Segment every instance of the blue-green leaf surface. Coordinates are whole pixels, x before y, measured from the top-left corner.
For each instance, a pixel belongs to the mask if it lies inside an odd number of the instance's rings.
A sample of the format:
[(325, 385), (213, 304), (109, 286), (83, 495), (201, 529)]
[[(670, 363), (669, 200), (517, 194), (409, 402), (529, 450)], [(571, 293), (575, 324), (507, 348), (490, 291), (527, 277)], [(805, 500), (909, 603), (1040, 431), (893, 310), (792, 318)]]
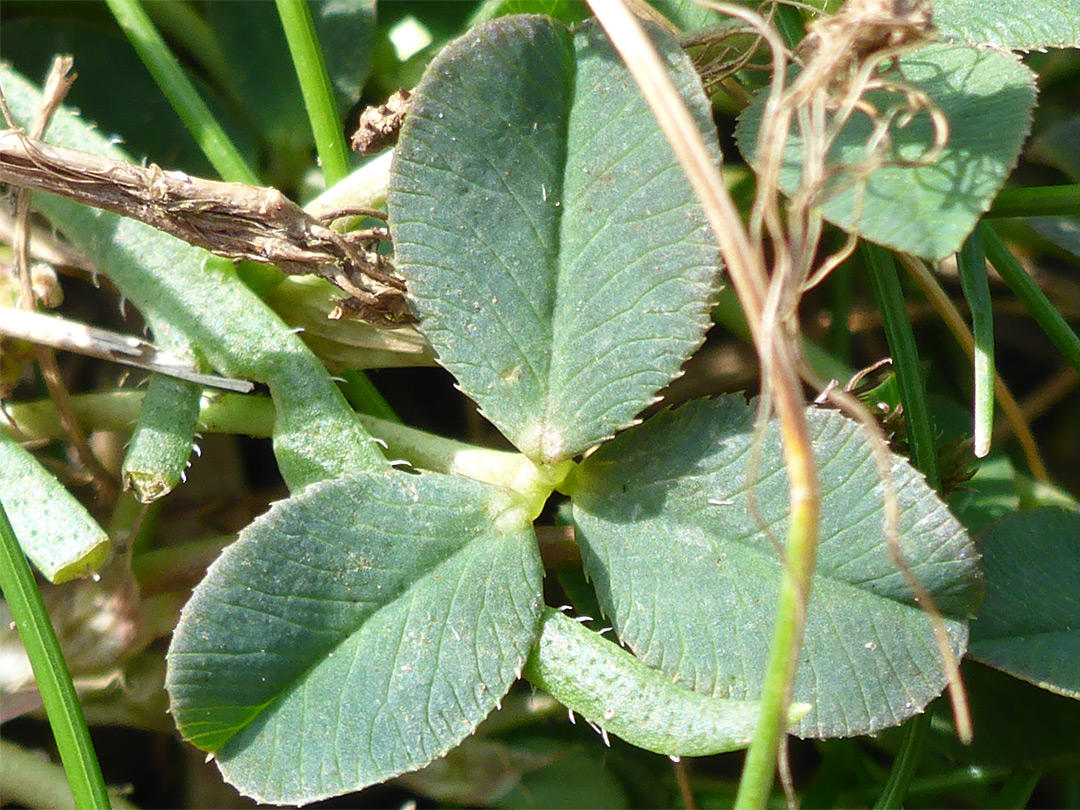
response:
[(972, 624), (970, 657), (1059, 694), (1080, 698), (1080, 512), (1053, 507), (1046, 507), (1017, 512), (992, 523), (978, 536), (986, 580), (986, 597)]
[[(703, 339), (721, 259), (692, 191), (638, 89), (599, 27), (590, 21), (573, 31), (547, 17), (504, 17), (476, 27), (441, 51), (421, 81), (397, 148), (388, 200), (398, 268), (407, 280), (425, 334), (465, 392), (521, 451), (539, 463), (555, 463), (580, 453), (632, 423)], [(674, 41), (657, 33), (656, 40), (676, 82), (719, 161), (709, 106), (687, 59)]]
[(934, 0), (933, 20), (942, 38), (949, 41), (979, 46), (989, 46), (1002, 49), (1030, 50), (1054, 47), (1080, 47), (1080, 0), (1025, 0), (1021, 2), (1006, 0)]
[[(1029, 130), (1035, 99), (1034, 74), (1011, 54), (956, 45), (931, 45), (899, 59), (905, 82), (926, 93), (948, 119), (949, 140), (937, 162), (930, 166), (879, 168), (862, 183), (839, 182), (821, 209), (826, 219), (848, 231), (855, 229), (869, 241), (931, 260), (939, 260), (957, 251), (993, 199), (1016, 163), (1023, 142)], [(864, 115), (856, 115), (841, 132), (828, 158), (829, 166), (863, 164), (872, 124)], [(893, 152), (887, 159), (919, 160), (933, 142), (933, 129), (929, 116), (920, 114), (904, 128), (892, 127)], [(756, 163), (756, 142), (764, 96), (760, 94), (740, 119), (737, 134), (741, 150), (751, 163)], [(789, 195), (800, 184), (803, 140), (795, 133), (787, 143), (779, 183)], [(898, 97), (872, 92), (869, 97), (883, 113), (897, 105)]]
[[(770, 642), (782, 566), (777, 544), (785, 539), (788, 490), (777, 426), (772, 422), (762, 438), (756, 464), (751, 409), (739, 395), (696, 402), (660, 414), (601, 448), (583, 463), (571, 497), (584, 562), (604, 609), (621, 637), (641, 659), (691, 688), (721, 697), (757, 699)], [(814, 705), (812, 712), (793, 729), (801, 736), (825, 737), (863, 734), (897, 724), (921, 710), (946, 682), (928, 618), (915, 603), (901, 571), (894, 565), (884, 530), (882, 483), (870, 450), (857, 425), (836, 412), (812, 410), (807, 414), (823, 489), (821, 539), (794, 699)], [(967, 622), (980, 592), (975, 549), (964, 531), (909, 463), (893, 456), (892, 475), (901, 510), (899, 540), (904, 558), (942, 610), (955, 653), (966, 647)]]
[(388, 471), (321, 482), (278, 504), (247, 528), (214, 565), (185, 608), (170, 649), (167, 684), (177, 725), (187, 740), (214, 754), (224, 777), (244, 793), (265, 802), (299, 804), (355, 790), (427, 764), (463, 740), (498, 703), (518, 675), (538, 631), (542, 567), (527, 512), (513, 493), (461, 477)]

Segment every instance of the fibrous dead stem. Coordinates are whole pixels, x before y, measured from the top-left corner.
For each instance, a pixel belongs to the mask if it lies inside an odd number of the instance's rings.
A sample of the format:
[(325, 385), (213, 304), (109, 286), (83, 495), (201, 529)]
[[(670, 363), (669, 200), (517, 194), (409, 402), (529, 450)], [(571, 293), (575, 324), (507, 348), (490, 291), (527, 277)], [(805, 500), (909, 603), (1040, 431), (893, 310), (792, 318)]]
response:
[(0, 182), (28, 190), (44, 191), (141, 221), (219, 256), (276, 265), (286, 273), (319, 275), (349, 294), (342, 307), (357, 317), (379, 326), (396, 326), (412, 322), (405, 296), (403, 281), (394, 273), (391, 259), (380, 255), (372, 241), (385, 238), (380, 230), (357, 235), (337, 233), (327, 222), (314, 219), (276, 189), (203, 179), (180, 172), (164, 170), (154, 164), (143, 167), (41, 142), (15, 129), (0, 131)]

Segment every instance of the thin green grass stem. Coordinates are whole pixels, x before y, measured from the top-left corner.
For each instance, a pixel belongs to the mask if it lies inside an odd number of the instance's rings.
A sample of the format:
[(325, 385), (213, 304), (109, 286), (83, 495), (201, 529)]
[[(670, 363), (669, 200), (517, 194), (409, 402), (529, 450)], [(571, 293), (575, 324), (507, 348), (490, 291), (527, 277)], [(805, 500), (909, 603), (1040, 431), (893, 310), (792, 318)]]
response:
[(169, 2), (150, 2), (145, 6), (145, 10), (161, 33), (185, 49), (217, 84), (224, 87), (230, 83), (230, 75), (221, 46), (214, 32), (200, 14), (189, 3), (173, 0)]
[(394, 422), (400, 422), (400, 419), (367, 374), (358, 370), (349, 370), (342, 373), (341, 377), (343, 381), (340, 385), (343, 393), (352, 406), (363, 414)]
[(993, 228), (983, 224), (980, 229), (987, 257), (1018, 299), (1026, 306), (1038, 324), (1073, 367), (1080, 372), (1080, 339), (1016, 258)]
[[(923, 472), (929, 485), (935, 489), (940, 487), (934, 427), (928, 404), (915, 338), (908, 316), (893, 254), (883, 248), (863, 242), (861, 246), (874, 296), (883, 317), (885, 332), (899, 386), (909, 441), (916, 466)], [(902, 744), (876, 808), (900, 808), (915, 772), (932, 717), (928, 712), (908, 722)]]
[(984, 249), (980, 230), (976, 230), (965, 242), (958, 256), (958, 269), (963, 291), (971, 312), (974, 347), (974, 454), (981, 459), (989, 453), (993, 426), (995, 367), (993, 314)]
[(3, 507), (0, 502), (0, 584), (34, 672), (40, 694), (71, 790), (77, 808), (110, 808), (111, 804), (73, 683), (32, 573)]
[(931, 725), (932, 713), (928, 711), (913, 718), (905, 724), (903, 738), (884, 789), (874, 806), (875, 810), (900, 810), (916, 771), (923, 747)]
[(164, 95), (213, 167), (224, 180), (259, 185), (258, 177), (248, 165), (198, 93), (194, 85), (166, 44), (138, 0), (106, 0), (108, 7)]
[[(326, 185), (328, 189), (347, 177), (350, 173), (348, 152), (329, 76), (318, 40), (309, 6), (306, 0), (276, 0), (277, 9), (285, 34), (306, 107)], [(348, 374), (345, 392), (353, 406), (366, 413), (397, 421), (397, 417), (390, 405), (362, 371)]]
[(853, 287), (853, 263), (848, 260), (835, 269), (830, 276), (830, 322), (826, 338), (826, 349), (836, 358), (847, 364), (851, 363), (851, 332), (849, 326)]
[(883, 317), (885, 332), (900, 390), (908, 437), (916, 466), (922, 471), (931, 487), (937, 489), (940, 485), (934, 426), (930, 412), (916, 345), (893, 255), (886, 249), (864, 242), (861, 246), (874, 296)]
[(1038, 770), (1030, 770), (1022, 769), (1007, 776), (992, 806), (1000, 810), (1017, 810), (1028, 807), (1029, 800), (1042, 776), (1042, 772)]
[(1060, 186), (1015, 188), (1004, 189), (1000, 192), (986, 216), (992, 218), (1050, 216), (1080, 216), (1080, 183)]
[(282, 23), (307, 110), (326, 184), (328, 189), (350, 173), (348, 153), (329, 77), (318, 41), (307, 0), (276, 0), (277, 10)]

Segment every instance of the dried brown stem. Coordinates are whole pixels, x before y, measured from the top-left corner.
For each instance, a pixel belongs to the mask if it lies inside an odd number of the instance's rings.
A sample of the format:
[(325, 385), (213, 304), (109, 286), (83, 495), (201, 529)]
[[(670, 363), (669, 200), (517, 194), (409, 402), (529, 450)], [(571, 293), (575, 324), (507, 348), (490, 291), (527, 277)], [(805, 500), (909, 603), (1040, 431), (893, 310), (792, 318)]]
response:
[(310, 216), (276, 189), (202, 179), (155, 166), (143, 167), (45, 143), (15, 130), (0, 131), (0, 181), (24, 189), (44, 191), (141, 221), (187, 242), (227, 258), (272, 264), (291, 274), (321, 276), (352, 296), (347, 309), (375, 325), (393, 326), (411, 322), (402, 280), (393, 272), (392, 263), (349, 234), (340, 234)]

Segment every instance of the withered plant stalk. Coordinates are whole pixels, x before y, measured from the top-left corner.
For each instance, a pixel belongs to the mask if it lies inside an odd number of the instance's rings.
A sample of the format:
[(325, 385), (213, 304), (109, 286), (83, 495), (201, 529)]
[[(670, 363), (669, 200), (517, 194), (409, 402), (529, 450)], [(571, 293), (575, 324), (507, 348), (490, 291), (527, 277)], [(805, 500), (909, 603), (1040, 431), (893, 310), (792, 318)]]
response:
[[(931, 618), (949, 679), (960, 737), (971, 736), (956, 659), (944, 633), (944, 622), (900, 553), (898, 534), (899, 512), (887, 442), (873, 417), (856, 400), (822, 380), (812, 380), (800, 358), (797, 307), (802, 294), (848, 257), (858, 241), (855, 231), (835, 254), (820, 257), (824, 201), (841, 189), (853, 187), (858, 201), (866, 177), (884, 165), (928, 165), (938, 158), (949, 134), (945, 116), (923, 92), (905, 83), (896, 66), (899, 55), (932, 35), (929, 0), (852, 0), (838, 13), (811, 23), (805, 40), (793, 54), (767, 18), (742, 6), (704, 0), (696, 1), (742, 23), (771, 49), (772, 77), (762, 112), (756, 147), (758, 185), (748, 224), (744, 225), (692, 119), (648, 37), (623, 0), (590, 0), (590, 5), (640, 87), (703, 206), (743, 308), (762, 367), (762, 393), (757, 432), (774, 412), (779, 421), (790, 488), (788, 535), (783, 549), (784, 569), (770, 654), (763, 682), (760, 723), (748, 753), (736, 803), (738, 808), (763, 807), (770, 791), (796, 673), (817, 546), (821, 495), (815, 460), (806, 425), (801, 379), (806, 379), (867, 427), (885, 489), (885, 530), (894, 559)], [(927, 115), (933, 124), (934, 140), (920, 156), (901, 158), (894, 154), (891, 134), (921, 114)], [(858, 164), (832, 165), (828, 160), (842, 132), (857, 114), (873, 124)], [(802, 143), (800, 182), (785, 204), (780, 193), (781, 170), (788, 144), (796, 132)], [(789, 83), (789, 67), (800, 67)]]

